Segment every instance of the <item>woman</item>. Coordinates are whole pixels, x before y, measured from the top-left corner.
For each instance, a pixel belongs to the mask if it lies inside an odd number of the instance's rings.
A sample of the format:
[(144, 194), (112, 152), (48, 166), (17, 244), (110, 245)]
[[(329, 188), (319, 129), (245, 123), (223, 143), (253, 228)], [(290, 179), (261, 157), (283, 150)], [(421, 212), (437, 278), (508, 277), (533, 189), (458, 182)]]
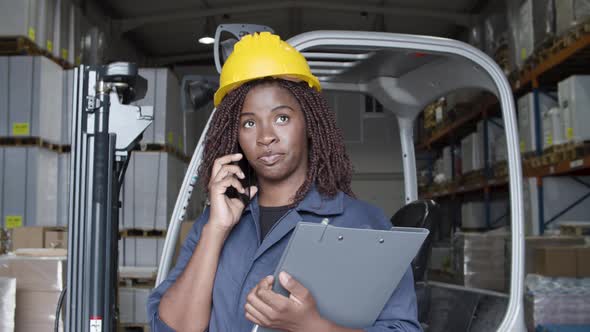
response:
[[(319, 81), (311, 73), (304, 57), (277, 36), (265, 33), (246, 36), (236, 44), (221, 73), (220, 88), (215, 96), (216, 112), (210, 124), (199, 174), (208, 191), (210, 205), (196, 223), (184, 244), (177, 264), (168, 277), (150, 296), (148, 310), (154, 331), (250, 331), (254, 324), (286, 331), (356, 331), (331, 323), (319, 315), (313, 297), (304, 286), (283, 272), (279, 275), (280, 283), (292, 294), (287, 298), (272, 291), (273, 272), (298, 221), (319, 222), (328, 217), (334, 226), (382, 229), (390, 228), (389, 220), (379, 209), (354, 198), (351, 188), (352, 167), (333, 113), (320, 93)], [(412, 275), (409, 269), (372, 328), (367, 326), (366, 331), (421, 331), (416, 319), (416, 304)]]

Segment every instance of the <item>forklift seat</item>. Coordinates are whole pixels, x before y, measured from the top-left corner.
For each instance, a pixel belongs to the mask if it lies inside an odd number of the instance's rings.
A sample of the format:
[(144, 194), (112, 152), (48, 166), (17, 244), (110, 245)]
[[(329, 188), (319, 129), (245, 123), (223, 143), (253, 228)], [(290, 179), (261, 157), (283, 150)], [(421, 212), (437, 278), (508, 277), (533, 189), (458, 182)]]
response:
[(429, 230), (431, 234), (427, 237), (418, 253), (412, 262), (412, 268), (415, 282), (424, 281), (431, 249), (432, 245), (432, 236), (433, 228), (437, 226), (440, 218), (439, 206), (432, 200), (418, 200), (406, 205), (396, 212), (391, 219), (392, 225), (399, 227), (407, 227), (424, 228)]

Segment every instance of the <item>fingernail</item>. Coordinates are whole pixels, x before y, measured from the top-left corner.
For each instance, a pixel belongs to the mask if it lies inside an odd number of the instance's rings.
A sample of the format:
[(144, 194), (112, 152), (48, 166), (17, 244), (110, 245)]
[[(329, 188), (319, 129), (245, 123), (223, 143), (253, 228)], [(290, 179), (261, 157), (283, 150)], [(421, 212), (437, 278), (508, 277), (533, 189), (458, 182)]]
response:
[(280, 280), (285, 284), (289, 282), (290, 277), (286, 272), (282, 271), (279, 276)]

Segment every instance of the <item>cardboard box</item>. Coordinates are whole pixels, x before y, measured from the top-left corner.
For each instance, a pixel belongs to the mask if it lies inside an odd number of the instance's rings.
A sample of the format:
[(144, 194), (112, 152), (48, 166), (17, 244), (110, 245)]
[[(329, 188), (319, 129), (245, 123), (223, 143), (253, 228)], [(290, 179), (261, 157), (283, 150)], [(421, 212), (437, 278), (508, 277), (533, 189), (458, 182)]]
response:
[[(60, 295), (60, 291), (53, 291), (49, 292), (41, 291), (35, 291), (17, 290), (16, 297), (16, 304), (17, 302), (15, 319), (18, 332), (24, 330), (20, 327), (25, 324), (45, 325), (49, 325), (53, 326), (55, 318), (55, 312)], [(60, 327), (64, 325), (60, 322)]]
[(534, 273), (535, 269), (535, 263), (536, 249), (543, 247), (575, 246), (579, 246), (585, 244), (584, 237), (578, 236), (531, 236), (525, 238), (525, 273), (527, 274)]
[(575, 278), (577, 275), (576, 248), (574, 247), (544, 247), (536, 249), (535, 258), (535, 273), (545, 276), (554, 277), (571, 277)]
[(26, 226), (28, 227), (19, 227), (12, 229), (12, 250), (27, 248), (60, 248), (67, 249), (67, 232), (64, 228), (60, 227)]
[(11, 237), (12, 241), (12, 250), (23, 248), (44, 248), (44, 236), (45, 228), (38, 226), (34, 226), (32, 227), (19, 227), (12, 229), (12, 233)]
[(44, 248), (58, 248), (67, 249), (68, 232), (63, 230), (49, 230), (45, 232)]
[(576, 251), (577, 273), (578, 278), (590, 278), (590, 247), (578, 247)]
[(17, 291), (50, 292), (61, 292), (65, 285), (66, 281), (66, 273), (67, 269), (65, 257), (31, 257), (9, 256), (0, 256), (0, 277), (9, 277), (17, 279)]

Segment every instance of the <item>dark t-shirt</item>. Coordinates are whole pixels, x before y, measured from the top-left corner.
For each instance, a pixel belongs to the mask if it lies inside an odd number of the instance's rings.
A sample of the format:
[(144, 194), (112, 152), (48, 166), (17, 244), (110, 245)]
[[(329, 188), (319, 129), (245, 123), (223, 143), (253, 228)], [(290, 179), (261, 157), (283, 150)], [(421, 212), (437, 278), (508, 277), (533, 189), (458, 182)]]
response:
[(270, 207), (266, 207), (260, 206), (260, 221), (261, 235), (261, 239), (264, 239), (265, 237), (277, 221), (281, 218), (288, 212), (289, 208), (288, 206)]

